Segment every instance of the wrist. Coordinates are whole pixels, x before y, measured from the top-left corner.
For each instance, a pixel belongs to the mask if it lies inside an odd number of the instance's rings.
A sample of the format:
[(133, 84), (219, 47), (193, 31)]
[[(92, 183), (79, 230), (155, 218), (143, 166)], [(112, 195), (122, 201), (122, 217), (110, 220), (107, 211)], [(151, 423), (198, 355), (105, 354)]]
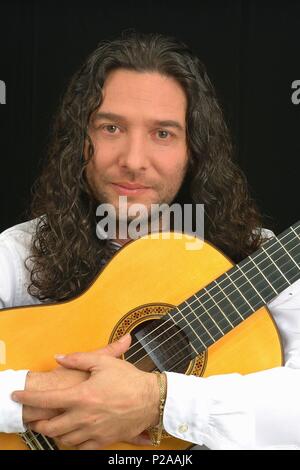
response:
[(152, 375), (156, 378), (156, 390), (158, 393), (158, 399), (156, 398), (156, 404), (155, 408), (156, 410), (155, 419), (152, 424), (152, 426), (149, 430), (150, 435), (152, 442), (153, 446), (159, 446), (161, 442), (163, 435), (163, 415), (167, 392), (167, 378), (166, 374), (155, 371)]
[(160, 393), (159, 386), (156, 374), (152, 373), (149, 374), (150, 384), (150, 400), (149, 398), (151, 417), (149, 426), (152, 427), (157, 426), (159, 423), (160, 411)]
[(39, 372), (29, 371), (26, 377), (25, 388), (26, 391), (45, 391), (50, 389), (51, 388), (55, 388), (56, 384), (56, 383), (53, 379), (52, 375), (48, 372)]
[(152, 415), (151, 426), (159, 426), (162, 422), (164, 408), (166, 399), (167, 389), (167, 377), (165, 373), (155, 372), (150, 374), (153, 389), (152, 396)]
[(39, 373), (30, 371), (27, 374), (25, 384), (25, 389), (26, 391), (37, 390), (38, 378)]

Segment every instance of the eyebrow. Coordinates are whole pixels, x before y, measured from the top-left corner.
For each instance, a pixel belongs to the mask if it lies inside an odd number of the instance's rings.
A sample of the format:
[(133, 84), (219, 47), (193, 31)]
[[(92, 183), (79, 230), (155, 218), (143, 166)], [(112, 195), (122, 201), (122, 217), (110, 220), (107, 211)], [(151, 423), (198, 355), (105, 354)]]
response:
[[(125, 122), (127, 121), (126, 117), (123, 116), (115, 113), (107, 112), (99, 112), (94, 116), (94, 120), (99, 120), (103, 119), (116, 120), (121, 122)], [(154, 120), (152, 121), (154, 125), (157, 125), (163, 127), (172, 127), (176, 128), (181, 131), (185, 131), (181, 124), (177, 121), (176, 120), (172, 120), (166, 119), (168, 120)]]

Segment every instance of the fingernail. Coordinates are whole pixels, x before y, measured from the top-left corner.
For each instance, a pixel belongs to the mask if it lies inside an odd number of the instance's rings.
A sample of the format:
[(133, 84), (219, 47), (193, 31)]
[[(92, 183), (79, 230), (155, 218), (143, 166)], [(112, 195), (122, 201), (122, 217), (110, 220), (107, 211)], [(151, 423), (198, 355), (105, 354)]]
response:
[(128, 333), (122, 337), (118, 340), (118, 342), (122, 343), (128, 340), (130, 336), (130, 334)]
[(18, 399), (15, 393), (11, 393), (13, 394), (11, 396), (12, 400), (17, 401), (18, 401)]
[(55, 357), (55, 359), (61, 360), (65, 358), (65, 355), (59, 354), (57, 354), (53, 357)]

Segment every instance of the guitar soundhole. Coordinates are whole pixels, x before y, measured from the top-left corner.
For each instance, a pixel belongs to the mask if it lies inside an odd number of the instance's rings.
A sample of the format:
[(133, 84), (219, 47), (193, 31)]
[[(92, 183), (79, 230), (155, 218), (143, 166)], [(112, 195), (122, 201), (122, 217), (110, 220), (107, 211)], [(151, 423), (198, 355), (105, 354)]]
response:
[(167, 371), (182, 373), (186, 372), (192, 359), (192, 351), (185, 333), (181, 330), (169, 319), (161, 318), (163, 319), (146, 321), (140, 324), (131, 331), (132, 339), (132, 345), (125, 355), (125, 359), (134, 364), (141, 369), (149, 372), (154, 370)]

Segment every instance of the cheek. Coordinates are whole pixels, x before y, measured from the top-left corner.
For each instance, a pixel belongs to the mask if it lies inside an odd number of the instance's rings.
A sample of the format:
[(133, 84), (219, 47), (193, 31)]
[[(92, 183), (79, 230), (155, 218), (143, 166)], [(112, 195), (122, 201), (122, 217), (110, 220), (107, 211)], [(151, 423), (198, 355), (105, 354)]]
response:
[(157, 170), (161, 177), (168, 180), (170, 183), (181, 180), (183, 178), (186, 171), (187, 165), (188, 160), (186, 155), (171, 155), (167, 158), (160, 161), (157, 165)]
[[(91, 133), (90, 136), (93, 146), (94, 153), (93, 154), (92, 161), (94, 162), (94, 166), (97, 167), (104, 165), (109, 164), (109, 160), (112, 160), (117, 152), (116, 146), (114, 142), (108, 142), (104, 139), (100, 139), (97, 133)], [(87, 155), (87, 141), (85, 144), (85, 152)]]
[(105, 169), (111, 166), (113, 162), (114, 158), (113, 157), (113, 153), (110, 151), (106, 151), (106, 149), (101, 147), (101, 153), (99, 149), (95, 148), (95, 152), (93, 156), (88, 165), (88, 167), (91, 173), (92, 172), (97, 173), (105, 171)]

